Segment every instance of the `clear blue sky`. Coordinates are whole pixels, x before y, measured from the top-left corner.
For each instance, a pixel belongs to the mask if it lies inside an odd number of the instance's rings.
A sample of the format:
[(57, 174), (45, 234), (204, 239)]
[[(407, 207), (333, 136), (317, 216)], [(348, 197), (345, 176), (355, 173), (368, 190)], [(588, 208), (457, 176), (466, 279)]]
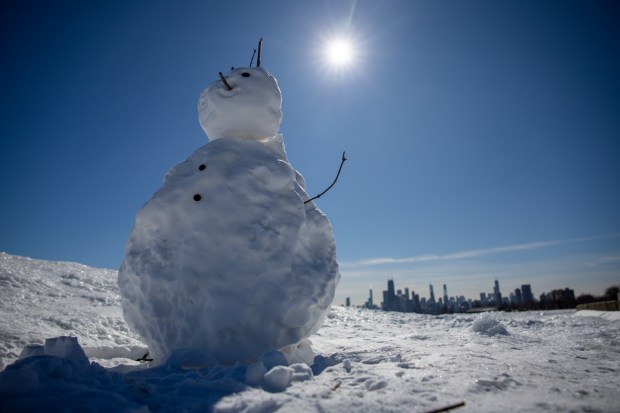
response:
[[(608, 285), (620, 283), (620, 8), (616, 1), (290, 1), (86, 1), (4, 1), (0, 14), (1, 75), (0, 160), (0, 251), (43, 259), (75, 261), (98, 267), (118, 268), (136, 211), (158, 189), (167, 170), (207, 142), (197, 120), (196, 102), (201, 89), (231, 67), (247, 66), (258, 37), (264, 37), (263, 65), (278, 79), (282, 90), (284, 119), (281, 128), (292, 165), (304, 175), (311, 193), (318, 193), (333, 180), (343, 149), (349, 156), (338, 185), (318, 203), (334, 225), (342, 276), (335, 303), (350, 295), (354, 304), (362, 304), (371, 285), (378, 298), (389, 275), (399, 288), (408, 287), (427, 296), (428, 284), (448, 284), (449, 293), (475, 297), (479, 291), (490, 291), (496, 277), (505, 294), (524, 283), (531, 283), (535, 294), (561, 287), (600, 295)], [(337, 71), (327, 68), (321, 54), (325, 40), (340, 34), (349, 36), (357, 46), (354, 66)]]

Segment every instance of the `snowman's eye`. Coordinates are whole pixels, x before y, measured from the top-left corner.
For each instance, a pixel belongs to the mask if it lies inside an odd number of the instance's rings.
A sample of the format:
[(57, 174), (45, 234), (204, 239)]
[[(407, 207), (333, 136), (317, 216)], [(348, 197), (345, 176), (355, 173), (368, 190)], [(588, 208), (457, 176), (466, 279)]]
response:
[(206, 165), (202, 164), (197, 168), (201, 171), (206, 169)]
[(202, 197), (200, 196), (202, 195), (197, 194), (195, 195), (194, 195), (193, 199), (198, 202), (199, 201), (200, 201)]
[(250, 77), (250, 73), (246, 72), (244, 72), (240, 74), (244, 77)]

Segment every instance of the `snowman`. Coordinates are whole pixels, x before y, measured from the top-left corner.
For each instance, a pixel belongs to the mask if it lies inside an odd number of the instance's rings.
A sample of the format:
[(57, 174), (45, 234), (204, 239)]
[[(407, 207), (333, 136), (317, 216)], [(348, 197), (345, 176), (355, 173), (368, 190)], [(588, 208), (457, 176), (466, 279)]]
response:
[[(125, 249), (125, 256), (118, 278), (125, 320), (143, 339), (156, 363), (175, 349), (188, 348), (198, 350), (224, 364), (255, 361), (270, 350), (283, 349), (291, 361), (313, 362), (307, 338), (318, 330), (327, 315), (340, 277), (332, 228), (327, 218), (309, 198), (303, 178), (288, 162), (282, 135), (277, 134), (281, 119), (281, 93), (275, 78), (260, 65), (260, 45), (258, 66), (234, 69), (206, 87), (201, 93), (198, 105), (200, 123), (210, 141), (166, 174), (162, 186), (138, 212)], [(304, 357), (294, 361), (295, 348)]]

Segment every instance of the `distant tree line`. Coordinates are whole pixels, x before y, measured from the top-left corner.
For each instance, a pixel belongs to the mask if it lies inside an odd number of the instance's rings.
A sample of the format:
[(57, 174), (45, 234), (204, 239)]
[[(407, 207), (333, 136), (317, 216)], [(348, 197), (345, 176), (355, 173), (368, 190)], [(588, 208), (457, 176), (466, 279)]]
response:
[(613, 301), (618, 299), (618, 292), (620, 292), (620, 286), (616, 285), (615, 286), (611, 286), (606, 289), (603, 296), (594, 296), (590, 294), (581, 294), (576, 300), (576, 305), (582, 304), (586, 304), (594, 302), (607, 301)]
[(535, 302), (524, 304), (505, 304), (499, 307), (502, 310), (508, 311), (515, 310), (535, 310), (542, 309), (546, 310), (557, 309), (567, 309), (574, 308), (578, 305), (604, 301), (614, 301), (618, 300), (618, 293), (620, 290), (620, 286), (616, 285), (607, 288), (603, 296), (596, 296), (589, 294), (581, 294), (576, 298), (572, 289), (556, 289), (549, 292), (541, 294), (540, 299)]

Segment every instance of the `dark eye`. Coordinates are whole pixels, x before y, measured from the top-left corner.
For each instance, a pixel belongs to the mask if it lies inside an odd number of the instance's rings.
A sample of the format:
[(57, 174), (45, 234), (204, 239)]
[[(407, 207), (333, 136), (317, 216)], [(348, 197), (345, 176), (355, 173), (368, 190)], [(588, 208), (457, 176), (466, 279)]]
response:
[(195, 195), (194, 195), (193, 199), (198, 202), (199, 201), (201, 200), (201, 195), (197, 194)]
[(244, 77), (250, 77), (250, 73), (246, 72), (244, 72), (240, 74)]
[(200, 169), (201, 171), (206, 169), (206, 165), (202, 164), (198, 167), (199, 171)]

